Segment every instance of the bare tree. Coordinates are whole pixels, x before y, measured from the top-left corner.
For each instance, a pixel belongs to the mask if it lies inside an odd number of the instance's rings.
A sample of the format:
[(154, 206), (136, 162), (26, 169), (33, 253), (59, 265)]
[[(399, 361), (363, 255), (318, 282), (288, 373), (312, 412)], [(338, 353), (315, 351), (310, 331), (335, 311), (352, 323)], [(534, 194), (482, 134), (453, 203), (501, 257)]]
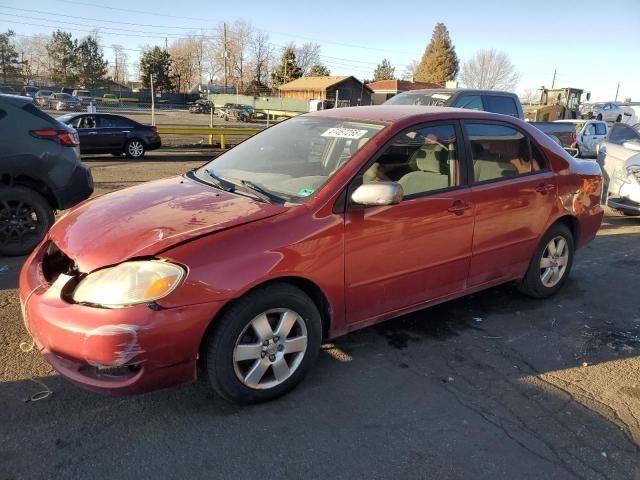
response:
[(520, 79), (520, 74), (516, 71), (515, 67), (511, 62), (509, 56), (504, 52), (497, 51), (493, 49), (477, 51), (471, 58), (464, 62), (460, 75), (460, 79), (463, 85), (469, 88), (490, 89), (513, 91), (517, 86)]
[(320, 57), (321, 46), (319, 44), (311, 42), (307, 42), (300, 47), (296, 47), (293, 45), (298, 65), (301, 68), (303, 75), (307, 75), (312, 66), (322, 63)]
[(249, 48), (251, 44), (253, 35), (253, 28), (250, 23), (243, 19), (237, 19), (231, 26), (228, 36), (227, 48), (230, 54), (233, 75), (236, 85), (242, 90), (246, 82), (246, 66)]
[(196, 63), (197, 52), (199, 48), (198, 41), (192, 37), (174, 40), (168, 50), (171, 57), (171, 76), (173, 84), (177, 92), (185, 92), (190, 89), (197, 75), (197, 61)]
[(22, 74), (26, 82), (47, 84), (49, 82), (50, 60), (47, 53), (46, 46), (49, 40), (48, 35), (39, 34), (39, 35), (20, 37), (16, 40), (16, 49), (20, 55), (23, 68)]
[(111, 63), (109, 75), (114, 82), (125, 85), (128, 80), (129, 73), (128, 68), (128, 55), (124, 49), (124, 47), (118, 44), (112, 44), (111, 47), (114, 53), (114, 61)]
[(519, 96), (522, 103), (529, 105), (539, 102), (540, 98), (540, 91), (534, 89), (528, 88), (523, 91)]
[(253, 80), (259, 85), (266, 85), (269, 77), (269, 63), (273, 53), (273, 49), (269, 41), (269, 34), (266, 32), (258, 29), (253, 36), (250, 47), (250, 51), (251, 57), (250, 62), (252, 66), (253, 76)]
[(405, 66), (405, 69), (402, 75), (402, 80), (414, 81), (414, 78), (420, 63), (418, 60), (413, 60), (412, 62)]

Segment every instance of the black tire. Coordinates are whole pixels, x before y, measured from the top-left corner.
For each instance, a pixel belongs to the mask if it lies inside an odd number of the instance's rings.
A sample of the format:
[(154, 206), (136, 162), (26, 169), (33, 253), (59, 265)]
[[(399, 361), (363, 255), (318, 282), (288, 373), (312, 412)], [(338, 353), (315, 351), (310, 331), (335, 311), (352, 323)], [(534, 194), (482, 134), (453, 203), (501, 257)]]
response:
[(597, 120), (601, 121), (602, 119), (602, 114), (598, 114), (596, 118), (596, 120)]
[[(573, 236), (567, 226), (561, 223), (556, 223), (549, 228), (542, 238), (531, 260), (527, 272), (518, 285), (520, 291), (526, 295), (536, 298), (547, 298), (557, 293), (562, 287), (566, 281), (571, 271), (575, 249)], [(555, 237), (561, 237), (566, 241), (568, 252), (568, 259), (566, 264), (566, 268), (558, 282), (552, 286), (546, 286), (542, 280), (542, 273), (541, 262), (543, 254), (547, 251), (547, 246)]]
[(28, 254), (40, 243), (55, 220), (54, 210), (46, 199), (39, 193), (29, 188), (21, 186), (11, 186), (9, 187), (0, 187), (0, 255), (7, 256), (18, 256)]
[(618, 116), (616, 119), (616, 123), (620, 123), (622, 121), (622, 117), (623, 116), (619, 115)]
[[(271, 400), (283, 395), (295, 387), (312, 367), (319, 353), (322, 336), (322, 325), (321, 316), (313, 301), (303, 292), (292, 285), (281, 283), (275, 283), (258, 289), (249, 293), (230, 306), (215, 322), (214, 326), (203, 342), (203, 362), (204, 370), (210, 384), (219, 395), (229, 401), (241, 404), (251, 404)], [(234, 358), (234, 351), (236, 344), (247, 329), (251, 321), (263, 313), (275, 308), (285, 308), (295, 311), (306, 327), (307, 339), (306, 349), (302, 354), (302, 360), (287, 379), (272, 387), (259, 389), (246, 385), (236, 373)], [(254, 366), (262, 360), (248, 360)], [(274, 375), (274, 371), (268, 366), (268, 374)]]
[(140, 159), (144, 157), (146, 149), (145, 144), (141, 139), (133, 138), (126, 143), (124, 150), (124, 152), (127, 158), (136, 159)]

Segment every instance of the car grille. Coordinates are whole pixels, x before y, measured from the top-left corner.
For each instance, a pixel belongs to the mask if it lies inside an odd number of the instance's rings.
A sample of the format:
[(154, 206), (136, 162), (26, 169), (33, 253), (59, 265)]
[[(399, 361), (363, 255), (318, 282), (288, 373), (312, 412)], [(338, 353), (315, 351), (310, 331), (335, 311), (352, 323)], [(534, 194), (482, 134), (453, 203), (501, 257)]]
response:
[(42, 266), (42, 271), (43, 275), (49, 284), (54, 283), (61, 274), (64, 274), (72, 276), (76, 275), (78, 272), (77, 266), (74, 261), (58, 248), (58, 247), (54, 242), (50, 242), (44, 256)]

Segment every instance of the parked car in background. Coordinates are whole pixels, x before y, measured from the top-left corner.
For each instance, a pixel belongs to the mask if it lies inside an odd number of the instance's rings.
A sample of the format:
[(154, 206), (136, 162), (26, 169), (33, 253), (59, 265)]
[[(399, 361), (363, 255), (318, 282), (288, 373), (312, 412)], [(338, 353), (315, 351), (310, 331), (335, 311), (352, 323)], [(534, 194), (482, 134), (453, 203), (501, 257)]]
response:
[(575, 136), (575, 146), (578, 150), (578, 156), (584, 158), (597, 156), (597, 148), (600, 143), (605, 140), (608, 133), (608, 125), (606, 121), (590, 120), (558, 120), (553, 123), (561, 123), (570, 125), (574, 128)]
[(585, 103), (580, 108), (580, 113), (582, 118), (601, 120), (608, 122), (621, 122), (624, 115), (624, 110), (618, 105), (612, 102), (606, 102), (602, 103)]
[(38, 90), (35, 95), (34, 98), (35, 103), (39, 106), (45, 108), (49, 107), (49, 100), (52, 94), (54, 93), (50, 90)]
[(241, 403), (267, 401), (290, 391), (311, 368), (324, 341), (396, 316), (506, 282), (516, 281), (523, 292), (540, 299), (558, 293), (569, 276), (575, 251), (592, 241), (602, 221), (600, 169), (596, 162), (576, 160), (537, 129), (516, 118), (461, 109), (375, 106), (332, 109), (298, 116), (260, 132), (196, 171), (103, 195), (81, 205), (59, 221), (23, 267), (20, 279), (20, 294), (26, 326), (41, 353), (64, 376), (87, 388), (110, 393), (140, 392), (194, 380), (200, 371), (222, 398)]
[(605, 142), (601, 143), (598, 149), (598, 162), (602, 167), (605, 179), (606, 202), (608, 206), (627, 215), (640, 215), (640, 124), (632, 126), (620, 123), (613, 125)]
[(214, 109), (214, 105), (211, 101), (204, 99), (197, 99), (193, 104), (189, 106), (189, 113), (203, 113), (207, 114), (211, 113), (212, 109)]
[(81, 103), (78, 98), (74, 97), (67, 93), (53, 93), (48, 99), (49, 108), (54, 109), (58, 111), (67, 110), (79, 110), (81, 107)]
[(218, 110), (218, 115), (223, 118), (227, 121), (230, 119), (235, 119), (242, 122), (248, 122), (252, 120), (255, 115), (255, 111), (253, 107), (249, 105), (228, 103)]
[(16, 95), (17, 93), (13, 87), (6, 85), (2, 85), (4, 86), (0, 86), (0, 94), (7, 94)]
[[(511, 116), (520, 119), (524, 119), (522, 106), (518, 96), (514, 93), (491, 90), (461, 89), (423, 89), (403, 92), (387, 100), (383, 105), (407, 105), (444, 106), (491, 112)], [(551, 137), (564, 148), (571, 149), (575, 142), (575, 131), (569, 126), (561, 125), (550, 122), (529, 122)]]
[(39, 87), (32, 86), (28, 85), (26, 85), (22, 87), (20, 95), (27, 96), (35, 99), (35, 94), (39, 91)]
[(54, 211), (66, 209), (89, 197), (94, 189), (89, 169), (80, 163), (80, 157), (77, 134), (74, 130), (60, 123), (33, 105), (30, 97), (0, 95), (0, 176), (2, 180), (0, 187), (0, 255), (23, 255), (29, 253), (43, 238), (54, 221)]
[(80, 114), (69, 114), (58, 117), (58, 121), (76, 129), (80, 140), (80, 149), (82, 153), (110, 153), (117, 156), (124, 154), (129, 158), (138, 159), (144, 157), (146, 151), (157, 149), (161, 147), (161, 140), (156, 127), (141, 124), (124, 116), (104, 113), (84, 113)]
[(96, 99), (92, 96), (88, 90), (76, 90), (78, 89), (72, 91), (72, 97), (77, 98), (80, 102), (81, 107), (86, 107), (95, 104)]

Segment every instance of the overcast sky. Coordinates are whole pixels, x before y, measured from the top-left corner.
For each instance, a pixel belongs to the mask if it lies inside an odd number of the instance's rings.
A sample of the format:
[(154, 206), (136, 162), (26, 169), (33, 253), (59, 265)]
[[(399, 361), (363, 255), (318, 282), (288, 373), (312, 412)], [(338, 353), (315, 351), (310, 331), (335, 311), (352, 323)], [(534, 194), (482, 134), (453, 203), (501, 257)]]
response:
[[(556, 86), (572, 86), (591, 91), (594, 100), (612, 100), (620, 80), (619, 100), (629, 97), (640, 102), (640, 0), (524, 1), (495, 2), (459, 0), (454, 2), (437, 2), (406, 0), (402, 2), (380, 1), (352, 2), (329, 0), (312, 2), (292, 1), (262, 1), (214, 2), (203, 0), (172, 2), (160, 0), (110, 0), (101, 4), (93, 0), (31, 0), (27, 2), (0, 0), (0, 31), (11, 29), (22, 35), (49, 34), (57, 27), (80, 37), (95, 29), (99, 29), (106, 56), (112, 62), (114, 53), (107, 47), (115, 42), (133, 50), (149, 44), (164, 45), (165, 36), (170, 39), (213, 27), (220, 22), (244, 18), (256, 27), (269, 32), (271, 42), (277, 46), (292, 42), (314, 41), (322, 46), (322, 59), (334, 75), (354, 75), (360, 78), (372, 78), (375, 66), (386, 56), (396, 68), (396, 75), (402, 75), (407, 64), (420, 58), (437, 22), (444, 22), (462, 62), (479, 49), (494, 48), (508, 53), (522, 77), (517, 91), (551, 85), (554, 69), (557, 69)], [(133, 62), (139, 54), (130, 50), (130, 57)], [(148, 25), (135, 27), (124, 22)]]

